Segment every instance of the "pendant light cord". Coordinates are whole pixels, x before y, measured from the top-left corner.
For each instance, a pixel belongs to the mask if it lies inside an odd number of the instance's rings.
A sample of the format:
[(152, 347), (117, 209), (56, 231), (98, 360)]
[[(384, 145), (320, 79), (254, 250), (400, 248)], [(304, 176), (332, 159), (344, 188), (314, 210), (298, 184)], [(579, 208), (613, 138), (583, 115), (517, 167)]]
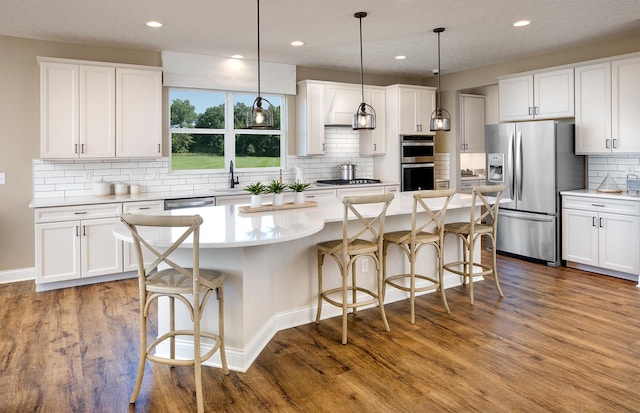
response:
[(438, 105), (437, 109), (441, 111), (441, 98), (440, 79), (440, 32), (437, 33), (438, 37)]
[[(362, 102), (364, 103), (364, 83), (363, 62), (363, 57), (362, 36), (362, 13), (359, 17), (360, 35), (360, 52), (361, 74), (361, 92)], [(363, 15), (366, 16), (366, 14)]]
[(261, 71), (260, 62), (260, 11), (260, 0), (257, 0), (257, 32), (258, 30), (257, 37), (258, 48), (257, 52), (258, 62), (257, 61), (258, 69), (258, 98), (262, 97), (261, 96), (261, 92), (260, 75)]

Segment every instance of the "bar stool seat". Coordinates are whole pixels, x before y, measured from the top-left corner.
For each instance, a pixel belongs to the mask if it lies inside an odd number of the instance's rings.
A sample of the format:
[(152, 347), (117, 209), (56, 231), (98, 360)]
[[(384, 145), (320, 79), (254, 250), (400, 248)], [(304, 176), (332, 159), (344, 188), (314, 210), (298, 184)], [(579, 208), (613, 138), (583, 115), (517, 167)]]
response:
[[(447, 207), (455, 193), (454, 188), (444, 190), (434, 190), (416, 191), (413, 195), (412, 223), (410, 230), (393, 231), (384, 234), (384, 247), (383, 251), (384, 259), (384, 280), (385, 284), (409, 293), (410, 313), (410, 323), (415, 324), (415, 298), (416, 292), (424, 292), (432, 290), (439, 290), (446, 310), (448, 314), (450, 311), (444, 290), (443, 275), (443, 253), (444, 225)], [(388, 276), (387, 271), (387, 253), (390, 245), (396, 245), (408, 259), (410, 267), (409, 273), (399, 274)], [(427, 246), (435, 250), (437, 261), (434, 275), (416, 274), (416, 265), (420, 251)], [(444, 198), (444, 202), (440, 209), (434, 212), (424, 201), (437, 198)], [(416, 287), (416, 279), (427, 282), (421, 287)]]
[[(342, 344), (347, 344), (347, 316), (350, 309), (355, 316), (359, 307), (375, 304), (379, 307), (385, 330), (389, 332), (389, 325), (384, 311), (382, 270), (381, 266), (383, 245), (383, 233), (386, 210), (394, 197), (393, 193), (374, 195), (348, 196), (343, 197), (344, 210), (343, 223), (343, 238), (316, 243), (318, 263), (318, 298), (316, 324), (320, 322), (323, 300), (342, 309)], [(368, 258), (374, 261), (376, 270), (375, 279), (375, 290), (358, 285), (356, 267), (357, 261)], [(323, 266), (324, 260), (327, 256), (332, 258), (338, 266), (341, 276), (341, 287), (323, 290)], [(358, 292), (365, 296), (358, 298)]]
[[(492, 264), (481, 263), (478, 257), (473, 257), (476, 244), (480, 242), (483, 235), (493, 240), (491, 245), (495, 245), (497, 230), (499, 205), (503, 192), (507, 187), (504, 185), (486, 185), (473, 188), (469, 222), (456, 222), (444, 224), (444, 236), (453, 235), (459, 238), (462, 242), (463, 260), (451, 262), (444, 264), (444, 269), (448, 271), (463, 277), (463, 285), (469, 280), (469, 302), (474, 305), (473, 286), (473, 277), (478, 276), (493, 278), (500, 297), (504, 297), (499, 281), (496, 263), (496, 252), (494, 247), (492, 251)], [(489, 199), (489, 194), (495, 194), (495, 198)]]

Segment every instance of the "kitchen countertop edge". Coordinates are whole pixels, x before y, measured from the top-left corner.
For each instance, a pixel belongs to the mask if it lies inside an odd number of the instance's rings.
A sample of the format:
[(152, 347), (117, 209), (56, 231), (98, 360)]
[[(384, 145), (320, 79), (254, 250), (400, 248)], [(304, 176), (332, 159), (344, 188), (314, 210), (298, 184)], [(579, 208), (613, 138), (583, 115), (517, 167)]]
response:
[(626, 191), (619, 193), (607, 193), (599, 192), (595, 190), (591, 189), (582, 189), (578, 190), (573, 190), (561, 191), (560, 194), (564, 196), (596, 197), (607, 199), (622, 200), (640, 202), (640, 197), (633, 196), (629, 195)]

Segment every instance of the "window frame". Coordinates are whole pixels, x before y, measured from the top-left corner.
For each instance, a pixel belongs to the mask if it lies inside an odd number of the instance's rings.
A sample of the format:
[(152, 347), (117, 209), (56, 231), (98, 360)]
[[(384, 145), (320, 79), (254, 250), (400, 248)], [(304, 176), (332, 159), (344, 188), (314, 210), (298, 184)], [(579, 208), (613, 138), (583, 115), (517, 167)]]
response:
[[(278, 171), (287, 167), (287, 127), (288, 123), (287, 96), (283, 94), (276, 94), (262, 95), (267, 98), (277, 96), (280, 100), (280, 129), (257, 130), (253, 129), (235, 129), (234, 120), (234, 98), (236, 94), (246, 95), (247, 92), (227, 90), (203, 89), (196, 88), (168, 87), (168, 102), (169, 158), (169, 173), (174, 174), (198, 174), (226, 172), (232, 160), (235, 168), (238, 172), (269, 172)], [(171, 92), (174, 90), (187, 92), (191, 91), (203, 91), (216, 92), (225, 94), (225, 129), (185, 128), (171, 128)], [(172, 136), (179, 133), (218, 135), (223, 135), (224, 159), (224, 167), (219, 169), (181, 169), (173, 170), (172, 165)], [(280, 166), (274, 167), (248, 168), (239, 168), (235, 166), (237, 164), (235, 154), (236, 135), (280, 135)]]

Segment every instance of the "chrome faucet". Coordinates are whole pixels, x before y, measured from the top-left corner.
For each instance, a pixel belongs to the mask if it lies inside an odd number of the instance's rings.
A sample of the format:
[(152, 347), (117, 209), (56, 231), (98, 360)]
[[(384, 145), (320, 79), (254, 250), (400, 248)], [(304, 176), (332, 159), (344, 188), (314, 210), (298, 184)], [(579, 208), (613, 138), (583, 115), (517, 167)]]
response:
[(239, 178), (237, 177), (234, 178), (234, 172), (233, 161), (230, 161), (230, 188), (235, 188), (235, 185), (239, 185)]

